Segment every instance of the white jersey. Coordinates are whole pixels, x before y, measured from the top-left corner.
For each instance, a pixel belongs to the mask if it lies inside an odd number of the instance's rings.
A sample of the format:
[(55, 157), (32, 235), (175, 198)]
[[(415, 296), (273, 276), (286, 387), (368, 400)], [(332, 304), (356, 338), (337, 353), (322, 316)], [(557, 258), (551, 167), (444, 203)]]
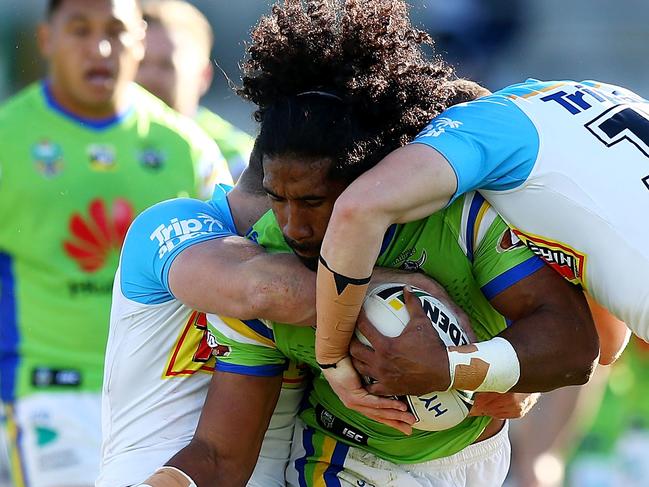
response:
[(645, 339), (649, 338), (649, 237), (649, 226), (643, 224), (643, 218), (649, 211), (649, 102), (624, 88), (593, 82), (544, 82), (529, 80), (478, 100), (450, 108), (435, 119), (414, 141), (434, 147), (451, 163), (458, 177), (458, 195), (478, 188), (484, 196), (515, 229), (520, 238), (567, 279), (582, 286), (598, 301)]
[[(142, 482), (190, 441), (196, 428), (214, 368), (216, 355), (229, 353), (227, 347), (219, 345), (208, 330), (207, 322), (221, 322), (220, 316), (200, 313), (186, 306), (172, 296), (168, 288), (168, 271), (172, 261), (183, 250), (199, 242), (236, 234), (225, 196), (226, 188), (217, 188), (213, 200), (208, 202), (186, 199), (172, 200), (155, 205), (140, 215), (130, 228), (124, 244), (120, 265), (115, 278), (109, 336), (106, 354), (102, 400), (102, 464), (96, 487), (124, 487)], [(294, 421), (301, 400), (303, 380), (300, 371), (294, 367), (285, 372), (285, 384), (266, 436), (258, 464), (250, 484), (261, 486), (284, 485), (284, 466), (288, 460)], [(260, 320), (241, 321), (223, 318), (247, 329), (249, 334), (262, 333), (265, 326)]]

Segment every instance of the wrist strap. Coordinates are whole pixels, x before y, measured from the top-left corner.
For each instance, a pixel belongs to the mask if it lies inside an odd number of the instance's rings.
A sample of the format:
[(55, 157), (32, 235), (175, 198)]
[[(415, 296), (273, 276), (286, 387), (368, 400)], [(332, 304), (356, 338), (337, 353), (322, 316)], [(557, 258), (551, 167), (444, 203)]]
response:
[(496, 337), (488, 341), (475, 343), (456, 347), (448, 347), (449, 369), (451, 380), (451, 385), (448, 389), (457, 389), (481, 392), (498, 392), (503, 393), (508, 391), (519, 382), (520, 374), (520, 364), (516, 352), (511, 344), (505, 339), (501, 337)]

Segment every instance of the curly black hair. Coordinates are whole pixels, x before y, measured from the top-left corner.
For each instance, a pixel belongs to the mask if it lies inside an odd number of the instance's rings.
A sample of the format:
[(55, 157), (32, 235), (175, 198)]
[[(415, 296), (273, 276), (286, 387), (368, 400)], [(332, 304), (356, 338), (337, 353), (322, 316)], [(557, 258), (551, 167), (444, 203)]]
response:
[(453, 103), (471, 98), (464, 85), (456, 83), (453, 68), (438, 56), (426, 56), (423, 46), (434, 46), (430, 36), (412, 26), (405, 0), (285, 0), (274, 5), (271, 14), (262, 18), (253, 30), (243, 69), (242, 87), (237, 90), (239, 95), (257, 105), (255, 119), (260, 122), (259, 147), (262, 153), (271, 156), (290, 153), (303, 156), (332, 158), (332, 176), (352, 179), (373, 166), (391, 151), (407, 143), (433, 118)]

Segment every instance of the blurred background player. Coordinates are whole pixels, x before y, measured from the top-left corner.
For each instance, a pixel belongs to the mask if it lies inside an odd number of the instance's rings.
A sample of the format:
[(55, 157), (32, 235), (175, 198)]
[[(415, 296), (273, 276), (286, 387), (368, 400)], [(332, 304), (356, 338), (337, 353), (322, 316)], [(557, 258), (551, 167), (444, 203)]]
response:
[(580, 388), (567, 388), (544, 395), (533, 412), (515, 425), (512, 431), (513, 454), (512, 459), (512, 479), (508, 485), (519, 487), (592, 487), (645, 486), (649, 477), (649, 466), (645, 460), (649, 445), (649, 403), (646, 399), (649, 391), (649, 377), (646, 372), (649, 365), (649, 344), (633, 336), (622, 357), (610, 368), (598, 368), (590, 383)]
[(147, 23), (146, 48), (145, 55), (138, 72), (136, 81), (180, 113), (192, 118), (215, 140), (227, 162), (231, 173), (236, 181), (246, 165), (253, 145), (253, 138), (203, 106), (199, 106), (199, 101), (208, 90), (212, 82), (214, 72), (210, 55), (214, 40), (213, 31), (207, 19), (196, 7), (182, 0), (150, 0), (143, 2), (144, 18)]
[(100, 440), (100, 395), (112, 282), (121, 245), (130, 222), (141, 210), (158, 201), (180, 195), (208, 196), (216, 180), (231, 182), (226, 165), (215, 144), (193, 122), (177, 114), (132, 82), (144, 52), (145, 26), (136, 0), (50, 0), (47, 5), (47, 18), (38, 31), (40, 47), (48, 65), (47, 78), (28, 87), (0, 107), (0, 283), (0, 387), (7, 416), (13, 480), (13, 486), (62, 487), (93, 485), (98, 471)]

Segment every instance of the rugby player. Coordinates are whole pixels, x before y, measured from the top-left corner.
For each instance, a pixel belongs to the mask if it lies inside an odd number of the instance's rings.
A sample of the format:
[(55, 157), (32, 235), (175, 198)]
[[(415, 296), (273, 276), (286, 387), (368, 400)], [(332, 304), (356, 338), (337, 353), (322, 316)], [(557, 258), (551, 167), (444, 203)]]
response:
[[(649, 339), (649, 250), (649, 230), (641, 223), (649, 205), (649, 172), (646, 165), (649, 154), (649, 103), (637, 94), (618, 86), (592, 81), (547, 81), (527, 80), (475, 101), (456, 106), (436, 115), (410, 144), (396, 150), (351, 185), (338, 201), (323, 245), (318, 276), (318, 336), (316, 348), (319, 362), (329, 368), (327, 374), (339, 393), (351, 404), (355, 393), (362, 394), (348, 354), (349, 341), (365, 291), (364, 283), (380, 250), (382, 236), (391, 223), (411, 221), (448, 206), (462, 194), (478, 189), (512, 227), (516, 235), (570, 282), (583, 288), (593, 299), (630, 327), (640, 338)], [(455, 386), (447, 352), (432, 355), (435, 364), (449, 364), (449, 371), (437, 384), (442, 389)], [(444, 92), (423, 89), (415, 95), (433, 102), (443, 102)], [(347, 279), (351, 284), (339, 295), (334, 282)]]
[(127, 229), (135, 215), (158, 201), (183, 195), (198, 197), (210, 194), (215, 181), (232, 181), (216, 145), (190, 120), (185, 119), (132, 82), (143, 53), (144, 24), (136, 0), (52, 0), (47, 3), (47, 18), (38, 30), (41, 49), (47, 61), (47, 78), (28, 87), (0, 107), (0, 359), (1, 400), (7, 406), (13, 486), (48, 487), (91, 486), (98, 473), (100, 442), (100, 394), (110, 306), (110, 295), (120, 247)]
[[(413, 57), (414, 36), (402, 9), (371, 11), (364, 2), (346, 2), (343, 10), (336, 2), (309, 2), (305, 11), (298, 2), (274, 6), (273, 15), (263, 18), (254, 32), (241, 95), (260, 106), (255, 118), (262, 123), (257, 145), (264, 158), (264, 185), (277, 220), (270, 214), (254, 225), (249, 237), (273, 251), (292, 251), (313, 268), (335, 200), (351, 180), (365, 169), (365, 161), (378, 160), (383, 144), (362, 147), (360, 140), (377, 140), (381, 134), (384, 144), (398, 144), (415, 122), (409, 115), (422, 106), (405, 96), (404, 89), (418, 81), (419, 73), (409, 70), (388, 78), (378, 69), (389, 55), (407, 64)], [(251, 470), (259, 443), (280, 386), (279, 369), (272, 378), (268, 371), (291, 359), (306, 363), (314, 375), (313, 387), (300, 415), (302, 423), (296, 430), (287, 480), (290, 485), (500, 485), (509, 465), (509, 447), (504, 422), (487, 417), (470, 417), (455, 428), (435, 433), (408, 430), (410, 437), (346, 408), (330, 388), (314, 356), (315, 329), (271, 323), (256, 337), (223, 320), (207, 320), (206, 326), (226, 353), (217, 353), (217, 371), (223, 372), (207, 398), (196, 434), (190, 443), (142, 485), (163, 486), (244, 485)], [(520, 369), (502, 369), (489, 375), (492, 384), (523, 391), (545, 390), (586, 382), (598, 353), (597, 338), (583, 294), (560, 278), (525, 246), (514, 244), (510, 230), (481, 197), (475, 193), (460, 199), (444, 212), (407, 225), (393, 227), (386, 235), (378, 264), (420, 270), (438, 280), (469, 316), (471, 325), (480, 340), (499, 335), (514, 344)], [(407, 292), (406, 302), (424, 346), (431, 341), (427, 316)], [(372, 86), (387, 85), (395, 96), (370, 103)], [(351, 86), (362, 66), (366, 71), (365, 86)], [(372, 35), (389, 26), (388, 39)], [(309, 60), (307, 70), (296, 60)]]
[[(228, 347), (218, 344), (206, 323), (222, 320), (255, 342), (271, 343), (266, 326), (256, 316), (292, 323), (315, 323), (315, 273), (306, 268), (293, 254), (268, 255), (253, 242), (240, 236), (268, 209), (268, 198), (261, 188), (261, 158), (254, 158), (233, 190), (223, 185), (217, 186), (209, 203), (193, 199), (176, 199), (157, 204), (137, 217), (127, 234), (115, 280), (109, 337), (106, 356), (102, 414), (103, 426), (102, 464), (96, 487), (126, 487), (141, 481), (190, 441), (197, 425), (217, 356), (230, 354)], [(307, 379), (305, 371), (293, 362), (284, 374), (282, 391), (260, 454), (260, 459), (249, 485), (264, 487), (284, 485), (284, 472), (289, 456), (295, 418)], [(435, 293), (439, 289), (420, 274), (400, 275), (399, 279)], [(228, 380), (228, 374), (216, 371), (211, 386), (219, 392)], [(228, 393), (221, 399), (245, 412), (241, 397)], [(383, 282), (396, 280), (394, 273), (378, 272)], [(276, 376), (284, 367), (271, 366), (262, 371)], [(247, 398), (248, 385), (241, 383), (238, 393)], [(271, 411), (275, 402), (267, 401)]]
[(232, 176), (236, 180), (245, 168), (253, 145), (253, 139), (247, 134), (198, 103), (208, 90), (213, 80), (213, 67), (210, 58), (214, 37), (212, 29), (207, 19), (196, 7), (183, 0), (149, 0), (143, 6), (144, 18), (147, 23), (146, 52), (137, 74), (136, 81), (182, 114), (193, 118), (217, 144), (228, 164)]

